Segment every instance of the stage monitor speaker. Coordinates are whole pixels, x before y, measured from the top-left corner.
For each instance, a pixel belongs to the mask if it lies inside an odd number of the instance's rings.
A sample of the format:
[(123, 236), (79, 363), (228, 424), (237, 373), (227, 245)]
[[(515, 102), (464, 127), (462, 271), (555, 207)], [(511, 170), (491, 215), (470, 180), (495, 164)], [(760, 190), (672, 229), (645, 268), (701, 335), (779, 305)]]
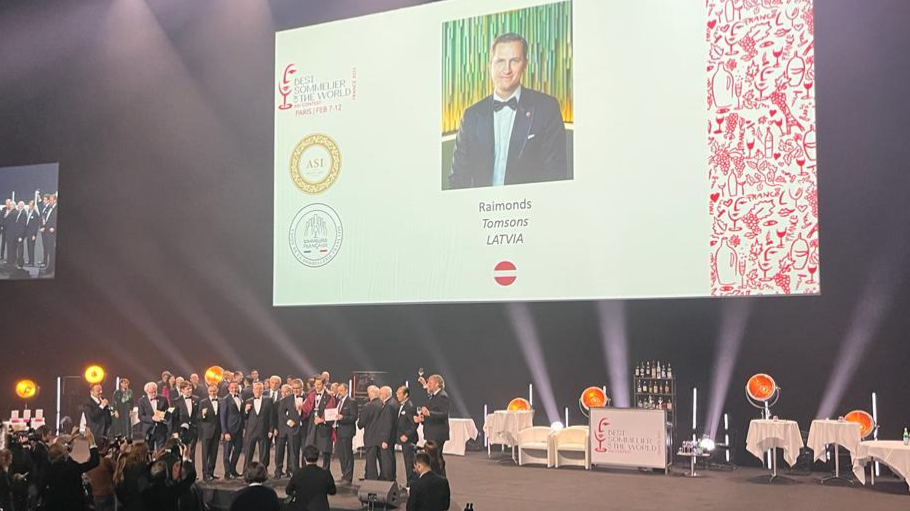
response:
[(381, 505), (387, 507), (398, 507), (400, 504), (400, 497), (399, 488), (397, 482), (365, 480), (362, 483), (358, 491), (358, 499), (363, 505), (368, 506), (371, 502), (375, 505)]

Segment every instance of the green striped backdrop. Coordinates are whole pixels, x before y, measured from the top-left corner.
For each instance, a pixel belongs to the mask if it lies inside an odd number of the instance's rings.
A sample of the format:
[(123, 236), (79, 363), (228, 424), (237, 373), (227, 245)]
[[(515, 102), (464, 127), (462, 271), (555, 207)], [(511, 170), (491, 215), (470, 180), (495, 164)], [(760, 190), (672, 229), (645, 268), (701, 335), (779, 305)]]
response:
[(529, 44), (528, 65), (522, 85), (552, 95), (559, 100), (565, 123), (573, 123), (572, 96), (572, 20), (571, 1), (550, 4), (447, 22), (443, 24), (443, 101), (442, 134), (457, 131), (464, 109), (491, 93), (492, 83), (489, 77), (489, 53), (492, 42), (497, 36), (509, 32), (514, 32), (526, 38)]

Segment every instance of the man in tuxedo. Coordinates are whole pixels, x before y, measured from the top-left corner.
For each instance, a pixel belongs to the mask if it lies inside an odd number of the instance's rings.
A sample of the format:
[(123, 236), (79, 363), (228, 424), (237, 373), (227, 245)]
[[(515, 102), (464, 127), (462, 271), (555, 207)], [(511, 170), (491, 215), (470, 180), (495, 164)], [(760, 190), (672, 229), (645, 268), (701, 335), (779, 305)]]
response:
[(226, 479), (232, 479), (241, 476), (237, 471), (237, 467), (243, 442), (243, 403), (239, 395), (237, 382), (231, 382), (228, 387), (228, 395), (221, 401), (222, 407), (220, 415), (223, 442), (222, 443), (224, 471)]
[(226, 397), (229, 393), (228, 388), (229, 384), (233, 381), (233, 372), (226, 370), (223, 373), (222, 381), (218, 383), (219, 389), (219, 397), (222, 398)]
[(111, 409), (108, 400), (103, 397), (103, 392), (101, 384), (95, 384), (91, 386), (89, 399), (84, 403), (82, 409), (86, 422), (86, 426), (100, 439), (106, 438), (109, 429), (112, 423)]
[(401, 445), (405, 472), (405, 486), (409, 487), (415, 477), (414, 468), (414, 457), (416, 452), (418, 440), (417, 425), (414, 420), (417, 415), (417, 410), (415, 405), (410, 399), (408, 386), (401, 385), (397, 390), (396, 395), (399, 404), (396, 419), (396, 441)]
[(172, 426), (171, 430), (173, 435), (181, 440), (188, 448), (188, 455), (191, 461), (195, 464), (195, 458), (196, 446), (198, 439), (198, 426), (200, 410), (200, 405), (199, 401), (193, 394), (193, 388), (191, 383), (184, 381), (180, 387), (180, 396), (174, 398), (173, 403), (174, 410), (171, 422)]
[(490, 73), (494, 87), (493, 93), (466, 109), (458, 131), (449, 179), (449, 188), (468, 188), (563, 180), (568, 179), (567, 148), (566, 132), (559, 103), (554, 97), (522, 86), (521, 82), (527, 66), (528, 43), (521, 35), (508, 33), (495, 38), (491, 48)]
[(9, 240), (10, 244), (7, 261), (14, 264), (20, 269), (24, 264), (24, 246), (26, 226), (25, 223), (27, 214), (24, 210), (24, 203), (20, 200), (16, 205), (16, 209), (11, 213), (6, 226), (5, 233)]
[(265, 383), (267, 385), (263, 393), (263, 397), (268, 399), (271, 404), (271, 412), (270, 425), (272, 433), (272, 437), (265, 445), (265, 465), (267, 469), (271, 457), (272, 445), (277, 442), (278, 434), (278, 405), (282, 397), (281, 388), (282, 382), (280, 376), (271, 376)]
[(359, 428), (364, 429), (364, 448), (366, 452), (366, 470), (365, 479), (370, 480), (379, 480), (379, 473), (377, 466), (380, 456), (380, 450), (383, 443), (388, 441), (390, 436), (389, 423), (381, 420), (383, 406), (379, 396), (379, 388), (371, 385), (367, 390), (369, 402), (363, 406), (357, 424)]
[(337, 388), (338, 416), (335, 423), (336, 433), (336, 449), (341, 469), (341, 483), (352, 484), (354, 463), (353, 450), (353, 439), (356, 433), (358, 414), (358, 402), (348, 395), (347, 383), (340, 383)]
[(380, 480), (389, 481), (396, 481), (396, 470), (395, 449), (397, 434), (397, 415), (399, 403), (392, 396), (392, 389), (388, 386), (384, 386), (380, 388), (380, 399), (382, 403), (382, 409), (380, 415), (380, 420), (386, 423), (386, 428), (388, 432), (388, 437), (381, 443), (380, 450)]
[(202, 468), (204, 481), (211, 481), (215, 479), (214, 473), (219, 443), (222, 435), (220, 417), (218, 390), (218, 385), (209, 385), (207, 392), (208, 396), (200, 402), (199, 427), (199, 434), (202, 445)]
[(45, 267), (44, 273), (53, 273), (55, 266), (56, 243), (57, 231), (57, 196), (54, 194), (49, 197), (48, 206), (43, 210), (40, 230), (43, 244), (43, 262)]
[(450, 488), (447, 479), (432, 472), (429, 457), (425, 452), (416, 453), (414, 466), (417, 476), (410, 488), (406, 507), (407, 511), (447, 511), (450, 507)]
[(244, 402), (245, 429), (244, 434), (244, 450), (245, 458), (244, 471), (253, 460), (254, 453), (258, 445), (259, 457), (259, 462), (267, 468), (268, 464), (268, 456), (267, 445), (273, 436), (272, 417), (272, 401), (263, 396), (263, 382), (258, 382), (252, 385), (253, 396)]
[(422, 407), (418, 416), (415, 421), (424, 425), (423, 435), (425, 440), (433, 440), (439, 447), (439, 453), (443, 452), (445, 442), (449, 439), (449, 398), (444, 389), (445, 383), (441, 375), (433, 374), (426, 382), (426, 388), (429, 394), (426, 405)]
[(0, 259), (5, 259), (8, 252), (8, 240), (6, 228), (9, 217), (10, 219), (10, 214), (14, 211), (15, 207), (13, 203), (10, 199), (6, 199), (4, 207), (0, 212)]
[[(144, 388), (145, 394), (139, 400), (137, 405), (138, 409), (138, 416), (140, 423), (142, 432), (147, 441), (150, 452), (154, 452), (158, 449), (162, 447), (168, 436), (168, 429), (166, 424), (168, 404), (162, 397), (158, 395), (158, 388), (157, 384), (153, 382), (148, 382)], [(155, 412), (160, 412), (157, 417)]]
[[(301, 421), (300, 412), (303, 406), (302, 383), (298, 386), (292, 387), (286, 384), (282, 388), (283, 396), (278, 405), (276, 426), (277, 424), (278, 434), (276, 442), (276, 468), (275, 477), (279, 478), (285, 475), (290, 475), (299, 468), (299, 432), (301, 428)], [(285, 458), (287, 452), (287, 471), (283, 473), (282, 469)], [(299, 407), (296, 403), (299, 398)]]
[(40, 227), (41, 221), (41, 217), (36, 209), (34, 201), (30, 201), (27, 211), (25, 222), (25, 242), (27, 249), (28, 261), (27, 265), (32, 267), (36, 266), (35, 253), (36, 242)]
[(304, 406), (304, 419), (310, 424), (306, 439), (305, 446), (314, 445), (323, 456), (322, 468), (329, 471), (333, 447), (332, 434), (332, 425), (325, 420), (325, 409), (337, 407), (333, 396), (328, 393), (324, 383), (320, 378), (314, 381), (314, 392), (309, 395)]

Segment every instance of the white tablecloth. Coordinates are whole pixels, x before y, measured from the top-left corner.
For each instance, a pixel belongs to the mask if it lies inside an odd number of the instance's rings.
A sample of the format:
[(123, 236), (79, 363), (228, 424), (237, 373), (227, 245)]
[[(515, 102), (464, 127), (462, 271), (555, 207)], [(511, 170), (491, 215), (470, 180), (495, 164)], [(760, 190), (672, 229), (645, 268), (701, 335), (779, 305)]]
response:
[(750, 422), (746, 443), (747, 450), (758, 458), (763, 459), (764, 453), (773, 448), (782, 448), (784, 455), (784, 460), (792, 467), (798, 459), (800, 448), (804, 446), (797, 422), (789, 420), (771, 420), (755, 419)]
[(904, 478), (910, 489), (910, 446), (904, 445), (902, 441), (894, 441), (874, 440), (860, 443), (853, 457), (853, 471), (859, 481), (865, 485), (865, 475), (864, 466), (873, 460), (878, 461), (888, 466), (895, 473)]
[(484, 430), (489, 444), (496, 444), (514, 446), (518, 444), (518, 432), (533, 426), (534, 411), (518, 411), (498, 410), (486, 416), (484, 426)]
[[(446, 442), (443, 451), (444, 454), (464, 456), (466, 442), (470, 439), (476, 439), (478, 434), (476, 425), (473, 419), (449, 418), (449, 435), (450, 439)], [(358, 428), (352, 443), (355, 451), (363, 446), (363, 438), (364, 430)], [(423, 435), (423, 425), (418, 425), (418, 446), (423, 446), (425, 442)]]
[(814, 451), (814, 460), (820, 460), (824, 458), (825, 450), (825, 446), (829, 444), (837, 444), (848, 450), (851, 454), (855, 454), (860, 443), (861, 439), (861, 428), (860, 424), (851, 422), (832, 420), (814, 420), (811, 424), (807, 441), (807, 446)]

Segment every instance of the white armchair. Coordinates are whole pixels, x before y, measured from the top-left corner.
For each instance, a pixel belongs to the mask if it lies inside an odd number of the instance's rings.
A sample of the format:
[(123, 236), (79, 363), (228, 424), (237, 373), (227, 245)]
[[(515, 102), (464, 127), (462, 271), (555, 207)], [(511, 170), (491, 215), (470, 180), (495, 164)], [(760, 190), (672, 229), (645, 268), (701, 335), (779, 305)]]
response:
[(547, 427), (538, 426), (524, 429), (518, 433), (518, 464), (523, 465), (527, 463), (533, 463), (546, 464), (547, 468), (553, 466), (550, 444), (550, 436), (552, 432), (551, 428)]
[(557, 469), (561, 466), (581, 466), (586, 469), (590, 469), (590, 455), (588, 447), (589, 428), (586, 426), (573, 426), (561, 430), (554, 433), (552, 438), (553, 446), (553, 463)]

